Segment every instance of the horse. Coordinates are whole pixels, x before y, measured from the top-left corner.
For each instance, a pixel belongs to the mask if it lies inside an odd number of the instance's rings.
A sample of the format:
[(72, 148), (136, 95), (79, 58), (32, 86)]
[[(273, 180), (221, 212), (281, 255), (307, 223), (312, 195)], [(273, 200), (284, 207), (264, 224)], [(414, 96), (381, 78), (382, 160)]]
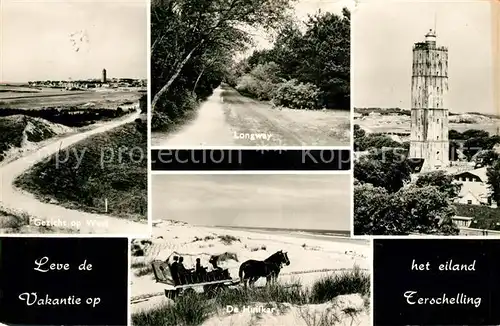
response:
[(290, 261), (288, 258), (287, 253), (280, 250), (263, 261), (253, 260), (248, 260), (241, 264), (239, 271), (239, 275), (240, 281), (244, 283), (245, 289), (247, 286), (247, 280), (250, 287), (261, 277), (266, 277), (266, 285), (270, 283), (271, 281), (275, 282), (281, 269), (283, 265), (290, 266)]

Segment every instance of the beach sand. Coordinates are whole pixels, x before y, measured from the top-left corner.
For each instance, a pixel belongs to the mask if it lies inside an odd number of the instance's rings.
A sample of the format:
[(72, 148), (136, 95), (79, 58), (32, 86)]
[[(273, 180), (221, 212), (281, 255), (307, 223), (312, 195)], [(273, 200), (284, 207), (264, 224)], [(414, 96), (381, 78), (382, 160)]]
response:
[[(212, 254), (235, 253), (238, 261), (230, 260), (220, 262), (218, 266), (228, 269), (232, 278), (238, 278), (238, 270), (241, 263), (249, 259), (263, 260), (279, 250), (286, 251), (291, 262), (289, 266), (283, 266), (278, 281), (284, 283), (299, 281), (303, 287), (309, 287), (316, 281), (329, 274), (336, 273), (356, 267), (369, 271), (371, 250), (368, 242), (340, 237), (326, 240), (324, 236), (317, 239), (310, 235), (305, 236), (299, 233), (281, 234), (275, 235), (269, 232), (248, 231), (207, 227), (193, 226), (183, 222), (167, 221), (153, 221), (153, 236), (148, 242), (137, 238), (132, 242), (145, 251), (145, 256), (132, 256), (131, 285), (131, 305), (130, 310), (132, 314), (153, 309), (172, 302), (163, 295), (163, 290), (170, 286), (156, 282), (152, 273), (140, 276), (140, 269), (133, 266), (148, 266), (152, 260), (165, 260), (174, 252), (183, 257), (186, 269), (194, 267), (195, 259), (200, 258), (203, 266), (209, 266), (208, 260)], [(260, 313), (260, 317), (255, 321), (255, 311), (232, 313), (224, 311), (206, 321), (203, 325), (266, 325), (308, 325), (299, 321), (302, 314), (322, 314), (330, 309), (344, 311), (348, 308), (363, 310), (363, 302), (367, 298), (362, 298), (360, 294), (349, 294), (336, 297), (331, 302), (303, 307), (289, 305), (285, 314)], [(364, 311), (357, 315), (352, 325), (370, 325), (369, 311)], [(345, 321), (349, 326), (353, 318), (347, 317), (334, 324), (342, 325)], [(256, 286), (264, 286), (266, 281), (264, 277), (256, 282)], [(256, 308), (269, 303), (254, 303)]]

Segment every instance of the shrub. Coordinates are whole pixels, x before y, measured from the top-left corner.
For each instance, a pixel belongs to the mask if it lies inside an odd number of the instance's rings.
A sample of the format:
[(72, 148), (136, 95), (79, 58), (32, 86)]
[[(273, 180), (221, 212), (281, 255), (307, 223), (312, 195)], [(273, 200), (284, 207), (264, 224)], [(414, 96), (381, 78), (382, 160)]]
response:
[(132, 269), (143, 268), (147, 267), (147, 264), (143, 261), (138, 261), (140, 262), (135, 262), (131, 264), (131, 267)]
[(271, 100), (273, 97), (278, 87), (280, 80), (277, 76), (278, 68), (274, 62), (264, 64), (260, 64), (250, 71), (250, 73), (242, 76), (238, 81), (236, 88), (240, 93), (262, 100)]
[(229, 235), (220, 235), (218, 237), (222, 243), (226, 244), (224, 245), (229, 245), (233, 243), (234, 242), (241, 242), (239, 238)]
[(209, 316), (211, 311), (210, 307), (210, 303), (206, 300), (205, 296), (195, 293), (183, 296), (177, 298), (175, 304), (161, 306), (160, 308), (145, 312), (137, 313), (132, 316), (132, 325), (175, 325), (184, 326), (201, 325)]
[(172, 127), (183, 123), (191, 117), (197, 108), (198, 102), (197, 97), (190, 92), (185, 90), (180, 90), (173, 96), (171, 96), (167, 99), (162, 99), (157, 110), (152, 113), (151, 130), (156, 131), (170, 131)]
[(276, 105), (296, 109), (317, 109), (320, 93), (319, 88), (310, 83), (299, 83), (295, 78), (286, 82), (282, 83), (275, 93), (273, 100)]
[(479, 229), (500, 230), (500, 225), (497, 224), (500, 219), (500, 208), (495, 208), (487, 206), (469, 205), (457, 203), (453, 205), (455, 209), (456, 215), (466, 217), (473, 217), (470, 227)]
[(272, 97), (277, 86), (267, 81), (262, 80), (258, 79), (253, 76), (249, 75), (243, 75), (239, 80), (236, 89), (241, 93), (255, 98), (259, 100), (270, 100)]
[(332, 299), (337, 296), (346, 294), (359, 293), (362, 295), (367, 295), (370, 291), (370, 278), (369, 274), (362, 271), (359, 267), (355, 267), (353, 270), (327, 276), (314, 283), (311, 292), (311, 301), (314, 303), (321, 303)]
[(134, 272), (135, 276), (139, 277), (147, 275), (152, 275), (153, 273), (153, 269), (151, 264), (148, 264), (143, 267), (139, 267), (139, 268), (135, 273)]

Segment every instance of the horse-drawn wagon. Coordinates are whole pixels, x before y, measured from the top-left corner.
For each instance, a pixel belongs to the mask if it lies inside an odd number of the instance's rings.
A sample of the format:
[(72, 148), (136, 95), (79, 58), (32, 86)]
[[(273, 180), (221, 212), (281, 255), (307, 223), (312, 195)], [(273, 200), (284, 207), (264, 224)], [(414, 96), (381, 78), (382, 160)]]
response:
[[(166, 285), (165, 291), (165, 295), (171, 299), (188, 291), (205, 292), (205, 293), (217, 290), (221, 287), (235, 285), (239, 283), (239, 279), (232, 279), (229, 273), (228, 269), (218, 268), (214, 268), (208, 272), (205, 268), (204, 272), (197, 271), (193, 269), (187, 269), (185, 273), (175, 269), (173, 265), (177, 262), (173, 262), (173, 257), (180, 257), (187, 256), (174, 252), (165, 261), (159, 260), (155, 260), (152, 262), (152, 266), (156, 282)], [(212, 256), (211, 259), (217, 259), (217, 256)]]
[[(253, 260), (248, 260), (240, 265), (238, 278), (232, 278), (228, 269), (224, 269), (217, 266), (217, 261), (220, 256), (212, 255), (209, 261), (214, 267), (209, 271), (204, 266), (199, 269), (185, 269), (182, 266), (182, 271), (178, 271), (177, 261), (173, 259), (184, 256), (176, 252), (172, 252), (168, 258), (164, 261), (160, 260), (153, 260), (152, 266), (156, 282), (166, 285), (165, 292), (165, 296), (172, 299), (189, 291), (212, 293), (216, 292), (220, 289), (239, 285), (240, 283), (253, 285), (260, 277), (266, 277), (267, 282), (276, 280), (283, 265), (289, 265), (290, 262), (286, 253), (279, 251), (263, 261)], [(193, 255), (188, 255), (188, 257), (193, 257)]]

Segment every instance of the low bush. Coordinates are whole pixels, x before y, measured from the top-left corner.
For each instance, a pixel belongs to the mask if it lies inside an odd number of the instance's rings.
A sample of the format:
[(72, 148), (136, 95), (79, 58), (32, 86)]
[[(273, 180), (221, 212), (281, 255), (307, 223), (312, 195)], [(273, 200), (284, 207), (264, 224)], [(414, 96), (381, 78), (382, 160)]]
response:
[(159, 308), (149, 311), (136, 314), (132, 316), (132, 325), (142, 325), (175, 326), (189, 326), (200, 325), (207, 319), (208, 319), (212, 311), (210, 302), (206, 300), (205, 296), (195, 293), (194, 293), (177, 298), (175, 304), (169, 305), (164, 305)]
[(370, 276), (362, 271), (357, 266), (353, 270), (327, 276), (321, 279), (314, 284), (311, 290), (311, 299), (313, 303), (321, 303), (332, 299), (337, 296), (354, 293), (359, 293), (362, 295), (367, 295), (370, 291)]
[(266, 101), (273, 99), (274, 95), (280, 84), (280, 80), (277, 76), (278, 72), (278, 66), (273, 62), (263, 64), (259, 64), (248, 73), (239, 78), (236, 86), (236, 90), (241, 93), (257, 99)]
[(294, 109), (317, 109), (319, 100), (320, 92), (319, 88), (310, 83), (301, 83), (294, 79), (293, 79), (281, 84), (276, 91), (273, 98), (274, 105), (282, 106)]

